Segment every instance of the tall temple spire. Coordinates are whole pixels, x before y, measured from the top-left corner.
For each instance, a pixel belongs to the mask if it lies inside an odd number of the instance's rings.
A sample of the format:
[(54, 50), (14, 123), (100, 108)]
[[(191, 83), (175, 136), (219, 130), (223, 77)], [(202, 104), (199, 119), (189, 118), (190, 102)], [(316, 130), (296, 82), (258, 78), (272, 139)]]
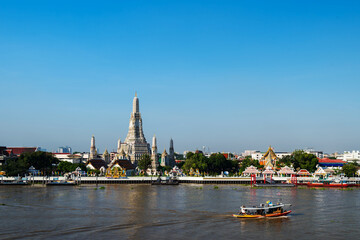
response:
[(117, 144), (117, 153), (120, 153), (121, 151), (121, 140), (119, 137)]
[(156, 137), (154, 134), (152, 141), (152, 154), (157, 154), (157, 144)]
[(171, 137), (170, 141), (169, 154), (173, 154), (174, 153), (173, 140)]
[(143, 154), (151, 154), (150, 145), (146, 141), (143, 131), (141, 114), (139, 110), (139, 100), (136, 93), (133, 102), (133, 110), (130, 117), (129, 130), (124, 143), (121, 143), (121, 150), (124, 150), (126, 154), (128, 154), (132, 163), (136, 165), (138, 161)]
[(93, 134), (91, 140), (90, 155), (90, 159), (94, 159), (96, 154), (95, 139), (94, 135)]
[(137, 96), (137, 93), (135, 93), (135, 96), (133, 100), (133, 113), (139, 113), (139, 100)]
[(176, 166), (175, 165), (175, 156), (173, 143), (173, 139), (171, 137), (170, 141), (169, 154), (169, 165), (172, 167)]
[(156, 137), (154, 134), (152, 141), (152, 148), (151, 161), (151, 165), (152, 171), (155, 173), (156, 172), (159, 165), (157, 153), (157, 144)]

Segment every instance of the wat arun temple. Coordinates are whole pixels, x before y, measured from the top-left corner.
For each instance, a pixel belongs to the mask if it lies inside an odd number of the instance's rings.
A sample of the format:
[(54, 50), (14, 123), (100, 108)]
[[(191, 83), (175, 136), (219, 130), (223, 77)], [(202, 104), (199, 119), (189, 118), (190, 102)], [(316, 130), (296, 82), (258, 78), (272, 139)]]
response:
[(101, 156), (98, 155), (95, 145), (95, 137), (92, 135), (89, 160), (90, 163), (94, 162), (102, 162), (102, 164), (96, 164), (104, 166), (109, 163), (110, 167), (115, 165), (117, 163), (125, 161), (130, 161), (133, 166), (137, 166), (138, 162), (142, 156), (146, 154), (150, 156), (152, 161), (151, 166), (151, 171), (157, 171), (158, 166), (168, 166), (175, 167), (175, 162), (173, 142), (172, 138), (170, 141), (169, 155), (165, 149), (163, 153), (160, 158), (157, 152), (157, 145), (156, 136), (154, 135), (152, 140), (152, 144), (151, 148), (144, 135), (142, 123), (142, 119), (139, 107), (139, 100), (136, 93), (133, 102), (133, 109), (130, 116), (129, 127), (128, 133), (123, 143), (120, 138), (117, 143), (117, 148), (116, 152), (112, 153), (114, 157), (110, 161), (110, 156), (106, 148), (103, 155)]
[(129, 130), (126, 138), (123, 144), (120, 139), (118, 140), (117, 153), (122, 157), (126, 156), (126, 158), (136, 165), (140, 159), (142, 155), (147, 154), (151, 155), (150, 145), (147, 142), (143, 132), (142, 121), (141, 114), (139, 108), (139, 100), (136, 93), (133, 102), (133, 110), (130, 117)]

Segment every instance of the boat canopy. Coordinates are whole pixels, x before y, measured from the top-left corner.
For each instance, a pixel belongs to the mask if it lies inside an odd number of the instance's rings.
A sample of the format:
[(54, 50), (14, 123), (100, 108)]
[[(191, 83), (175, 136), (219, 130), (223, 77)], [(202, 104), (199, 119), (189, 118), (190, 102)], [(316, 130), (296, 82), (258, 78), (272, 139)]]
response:
[(257, 210), (270, 209), (274, 208), (285, 207), (287, 205), (291, 206), (291, 204), (285, 204), (269, 205), (265, 205), (264, 203), (264, 206), (252, 207), (241, 207), (245, 210)]

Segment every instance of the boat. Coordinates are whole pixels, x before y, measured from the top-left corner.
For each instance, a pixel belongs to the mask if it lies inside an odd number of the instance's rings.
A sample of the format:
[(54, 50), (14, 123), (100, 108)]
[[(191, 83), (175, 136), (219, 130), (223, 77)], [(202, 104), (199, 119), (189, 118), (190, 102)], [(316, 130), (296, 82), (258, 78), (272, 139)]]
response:
[(162, 180), (159, 176), (156, 181), (153, 181), (152, 180), (151, 185), (179, 185), (179, 181), (175, 178), (167, 178), (166, 180)]
[(1, 180), (0, 185), (30, 185), (30, 180), (29, 182), (28, 178), (15, 177), (14, 180), (10, 181), (5, 181), (3, 180), (3, 176), (0, 177), (2, 177)]
[(48, 186), (63, 185), (77, 185), (78, 183), (74, 181), (52, 181), (45, 184)]
[(339, 181), (325, 180), (317, 180), (319, 181), (308, 182), (307, 185), (309, 187), (331, 187), (340, 188), (344, 188), (348, 187), (353, 185), (346, 182), (348, 181), (341, 180)]
[(64, 180), (60, 180), (57, 178), (55, 178), (51, 181), (46, 183), (47, 186), (52, 186), (65, 185), (69, 186), (68, 185), (72, 186), (70, 185), (78, 185), (78, 182), (71, 179)]
[(286, 208), (291, 206), (291, 204), (282, 204), (284, 203), (271, 204), (273, 203), (268, 201), (266, 204), (260, 204), (260, 206), (247, 207), (243, 206), (240, 208), (240, 212), (237, 214), (233, 214), (233, 217), (240, 218), (269, 218), (276, 217), (285, 216), (291, 213), (293, 211), (289, 210), (286, 210)]

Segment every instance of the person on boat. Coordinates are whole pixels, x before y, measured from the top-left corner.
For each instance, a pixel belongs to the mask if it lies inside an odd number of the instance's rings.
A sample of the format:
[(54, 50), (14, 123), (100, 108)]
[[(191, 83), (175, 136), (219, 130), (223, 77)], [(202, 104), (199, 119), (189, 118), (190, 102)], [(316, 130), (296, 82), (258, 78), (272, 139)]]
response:
[(241, 206), (240, 210), (240, 214), (246, 214), (245, 206)]

